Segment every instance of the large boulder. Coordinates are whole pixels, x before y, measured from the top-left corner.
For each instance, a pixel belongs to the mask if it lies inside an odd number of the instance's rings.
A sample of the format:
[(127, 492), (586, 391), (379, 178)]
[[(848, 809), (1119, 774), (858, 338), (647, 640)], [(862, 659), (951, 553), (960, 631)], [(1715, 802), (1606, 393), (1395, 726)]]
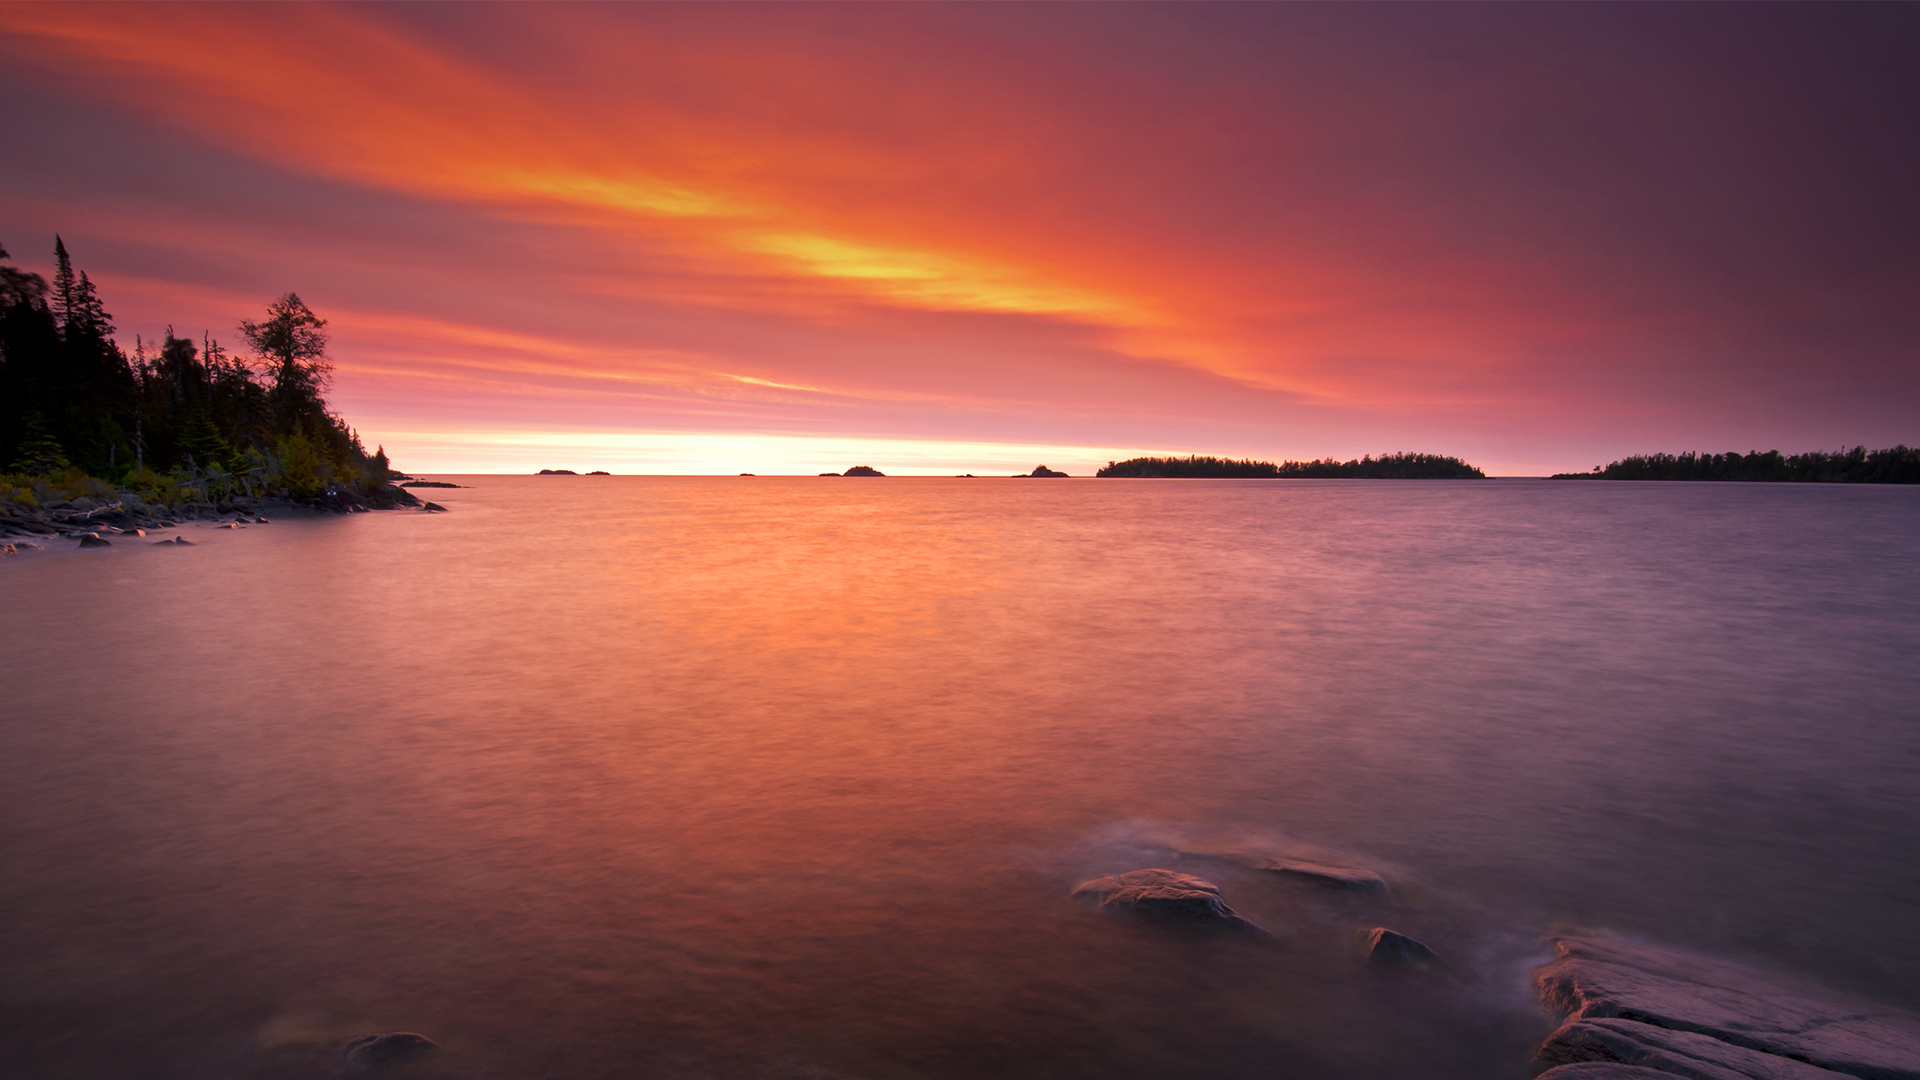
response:
[(347, 1040), (341, 1052), (342, 1063), (353, 1071), (363, 1071), (407, 1062), (438, 1050), (438, 1044), (426, 1036), (411, 1032), (385, 1033), (360, 1035)]
[(1673, 1074), (1654, 1069), (1617, 1063), (1584, 1062), (1555, 1067), (1537, 1076), (1533, 1080), (1670, 1080)]
[(1128, 912), (1155, 917), (1207, 924), (1269, 936), (1267, 932), (1243, 917), (1226, 905), (1217, 886), (1200, 878), (1159, 868), (1146, 868), (1084, 882), (1072, 891), (1074, 898), (1096, 903), (1103, 911)]
[[(1870, 1080), (1920, 1080), (1920, 1016), (1855, 1000), (1797, 980), (1733, 962), (1614, 938), (1570, 936), (1556, 939), (1557, 958), (1536, 973), (1542, 1000), (1570, 1021), (1541, 1051), (1569, 1061), (1578, 1053), (1615, 1055), (1588, 1060), (1624, 1060), (1619, 1047), (1630, 1041), (1644, 1048), (1633, 1053), (1668, 1059), (1684, 1051), (1702, 1061), (1711, 1046), (1647, 1030), (1695, 1034), (1727, 1045)], [(1756, 1072), (1751, 1058), (1745, 1067), (1726, 1059), (1712, 1064), (1740, 1077), (1807, 1075)], [(1631, 1021), (1634, 1028), (1592, 1023), (1609, 1020)], [(1573, 1030), (1573, 1021), (1589, 1025)]]
[[(416, 507), (420, 505), (418, 497), (401, 487), (389, 485), (376, 490), (368, 498), (369, 505), (379, 509), (392, 509), (400, 507)], [(455, 487), (450, 484), (442, 485), (437, 484), (432, 486)]]
[(338, 513), (350, 513), (357, 509), (365, 509), (366, 500), (355, 492), (341, 487), (329, 486), (311, 501), (317, 508), (329, 510)]
[(1540, 1064), (1607, 1062), (1640, 1066), (1696, 1080), (1840, 1080), (1845, 1075), (1790, 1058), (1739, 1046), (1699, 1033), (1672, 1030), (1625, 1019), (1574, 1020), (1560, 1027), (1540, 1048), (1535, 1059)]
[(1369, 964), (1380, 967), (1410, 967), (1438, 962), (1438, 956), (1432, 949), (1416, 939), (1384, 927), (1377, 927), (1363, 932)]

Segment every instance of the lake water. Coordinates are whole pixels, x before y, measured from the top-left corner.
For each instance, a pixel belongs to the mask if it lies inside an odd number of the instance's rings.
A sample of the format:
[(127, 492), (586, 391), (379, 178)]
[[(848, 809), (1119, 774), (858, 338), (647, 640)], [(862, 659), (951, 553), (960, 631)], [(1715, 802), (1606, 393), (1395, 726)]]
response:
[[(453, 512), (289, 519), (234, 532), (184, 527), (199, 546), (32, 553), (1, 561), (0, 1073), (39, 1077), (319, 1077), (335, 1071), (326, 1041), (362, 1031), (422, 1030), (447, 1049), (399, 1073), (423, 1077), (947, 1078), (986, 1077), (1526, 1078), (1530, 1050), (1551, 1028), (1527, 982), (1550, 927), (1602, 927), (1780, 968), (1892, 1004), (1920, 1007), (1920, 489), (1875, 487), (1572, 483), (480, 477), (433, 496)], [(1279, 939), (1272, 943), (1103, 917), (1067, 899), (1081, 879), (1155, 864), (1202, 874)], [(1392, 895), (1357, 899), (1170, 852), (1291, 839), (1341, 847), (1386, 873)], [(1387, 976), (1358, 962), (1352, 935), (1377, 924), (1414, 934), (1446, 957), (1442, 969)]]

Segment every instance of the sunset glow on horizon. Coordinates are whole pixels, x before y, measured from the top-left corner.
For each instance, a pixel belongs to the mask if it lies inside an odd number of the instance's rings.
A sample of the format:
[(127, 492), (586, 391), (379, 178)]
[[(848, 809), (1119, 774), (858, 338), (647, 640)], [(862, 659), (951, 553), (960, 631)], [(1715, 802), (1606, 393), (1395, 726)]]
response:
[(7, 166), (0, 173), (0, 239), (21, 266), (47, 273), (56, 231), (99, 287), (127, 349), (174, 330), (227, 339), (272, 296), (294, 290), (330, 322), (339, 412), (409, 472), (529, 471), (543, 466), (640, 472), (816, 471), (862, 463), (900, 474), (1087, 468), (1138, 451), (1297, 459), (1414, 450), (1460, 455), (1495, 474), (1543, 475), (1651, 450), (1805, 449), (1920, 441), (1920, 226), (1913, 9), (1372, 6), (251, 6), (0, 5)]

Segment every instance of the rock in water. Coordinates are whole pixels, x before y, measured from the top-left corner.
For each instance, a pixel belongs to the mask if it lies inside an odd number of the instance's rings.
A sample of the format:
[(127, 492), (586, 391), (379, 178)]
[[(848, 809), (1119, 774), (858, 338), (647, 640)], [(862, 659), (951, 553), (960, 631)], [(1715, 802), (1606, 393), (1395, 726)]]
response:
[(1845, 1075), (1789, 1058), (1742, 1047), (1698, 1033), (1670, 1030), (1625, 1019), (1576, 1020), (1562, 1026), (1541, 1047), (1534, 1060), (1542, 1065), (1569, 1062), (1603, 1062), (1633, 1065), (1703, 1080), (1838, 1080)]
[(429, 501), (424, 504), (423, 511), (434, 513), (447, 512), (446, 508), (438, 503)]
[(360, 1035), (348, 1040), (344, 1046), (341, 1055), (342, 1062), (351, 1069), (362, 1071), (411, 1061), (439, 1049), (438, 1044), (426, 1036), (411, 1032), (393, 1032), (389, 1033)]
[[(1559, 958), (1536, 973), (1543, 1001), (1566, 1016), (1568, 1023), (1542, 1046), (1541, 1056), (1568, 1062), (1585, 1053), (1588, 1060), (1617, 1060), (1628, 1053), (1664, 1060), (1683, 1054), (1702, 1062), (1710, 1050), (1722, 1058), (1685, 1075), (1721, 1077), (1811, 1076), (1807, 1073), (1755, 1072), (1753, 1061), (1730, 1052), (1740, 1048), (1766, 1055), (1760, 1064), (1784, 1070), (1774, 1059), (1788, 1059), (1867, 1080), (1920, 1080), (1920, 1016), (1847, 998), (1811, 985), (1736, 963), (1610, 938), (1569, 936), (1555, 940)], [(1725, 1053), (1699, 1041), (1678, 1039), (1678, 1033), (1690, 1033), (1727, 1045)], [(1632, 1026), (1600, 1022), (1622, 1020)]]
[(1430, 948), (1413, 938), (1383, 927), (1377, 927), (1365, 932), (1368, 962), (1373, 965), (1391, 967), (1405, 967), (1437, 962), (1439, 958)]
[(1586, 1062), (1556, 1067), (1536, 1076), (1533, 1080), (1670, 1080), (1674, 1074), (1644, 1067), (1614, 1063)]
[(1199, 850), (1169, 848), (1179, 854), (1226, 861), (1252, 869), (1269, 871), (1294, 880), (1346, 892), (1361, 893), (1384, 893), (1390, 890), (1385, 879), (1352, 856), (1334, 849), (1304, 842), (1288, 841), (1275, 848), (1262, 845), (1266, 850), (1249, 850), (1242, 848)]
[(89, 533), (82, 536), (79, 541), (79, 548), (95, 548), (111, 546), (111, 542), (93, 533)]
[(1102, 910), (1135, 912), (1152, 916), (1208, 923), (1269, 936), (1268, 932), (1241, 916), (1224, 903), (1217, 886), (1196, 877), (1158, 868), (1148, 868), (1084, 882), (1073, 890), (1073, 897), (1097, 901)]

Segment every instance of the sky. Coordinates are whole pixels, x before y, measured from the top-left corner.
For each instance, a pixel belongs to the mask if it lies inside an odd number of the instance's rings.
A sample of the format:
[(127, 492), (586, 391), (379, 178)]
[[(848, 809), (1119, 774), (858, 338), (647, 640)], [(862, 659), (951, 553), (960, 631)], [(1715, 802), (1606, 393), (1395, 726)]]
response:
[(519, 472), (544, 467), (668, 473), (807, 473), (866, 463), (891, 473), (1024, 472), (1041, 463), (1078, 474), (1137, 453), (1196, 453), (1283, 460), (1413, 451), (1458, 455), (1499, 476), (1583, 470), (1634, 452), (1822, 449), (1920, 443), (1920, 5), (898, 4), (60, 5), (0, 4), (0, 240), (21, 266), (50, 274), (55, 233), (97, 284), (127, 347), (173, 332), (239, 343), (235, 325), (291, 290), (330, 322), (336, 408), (409, 472)]

